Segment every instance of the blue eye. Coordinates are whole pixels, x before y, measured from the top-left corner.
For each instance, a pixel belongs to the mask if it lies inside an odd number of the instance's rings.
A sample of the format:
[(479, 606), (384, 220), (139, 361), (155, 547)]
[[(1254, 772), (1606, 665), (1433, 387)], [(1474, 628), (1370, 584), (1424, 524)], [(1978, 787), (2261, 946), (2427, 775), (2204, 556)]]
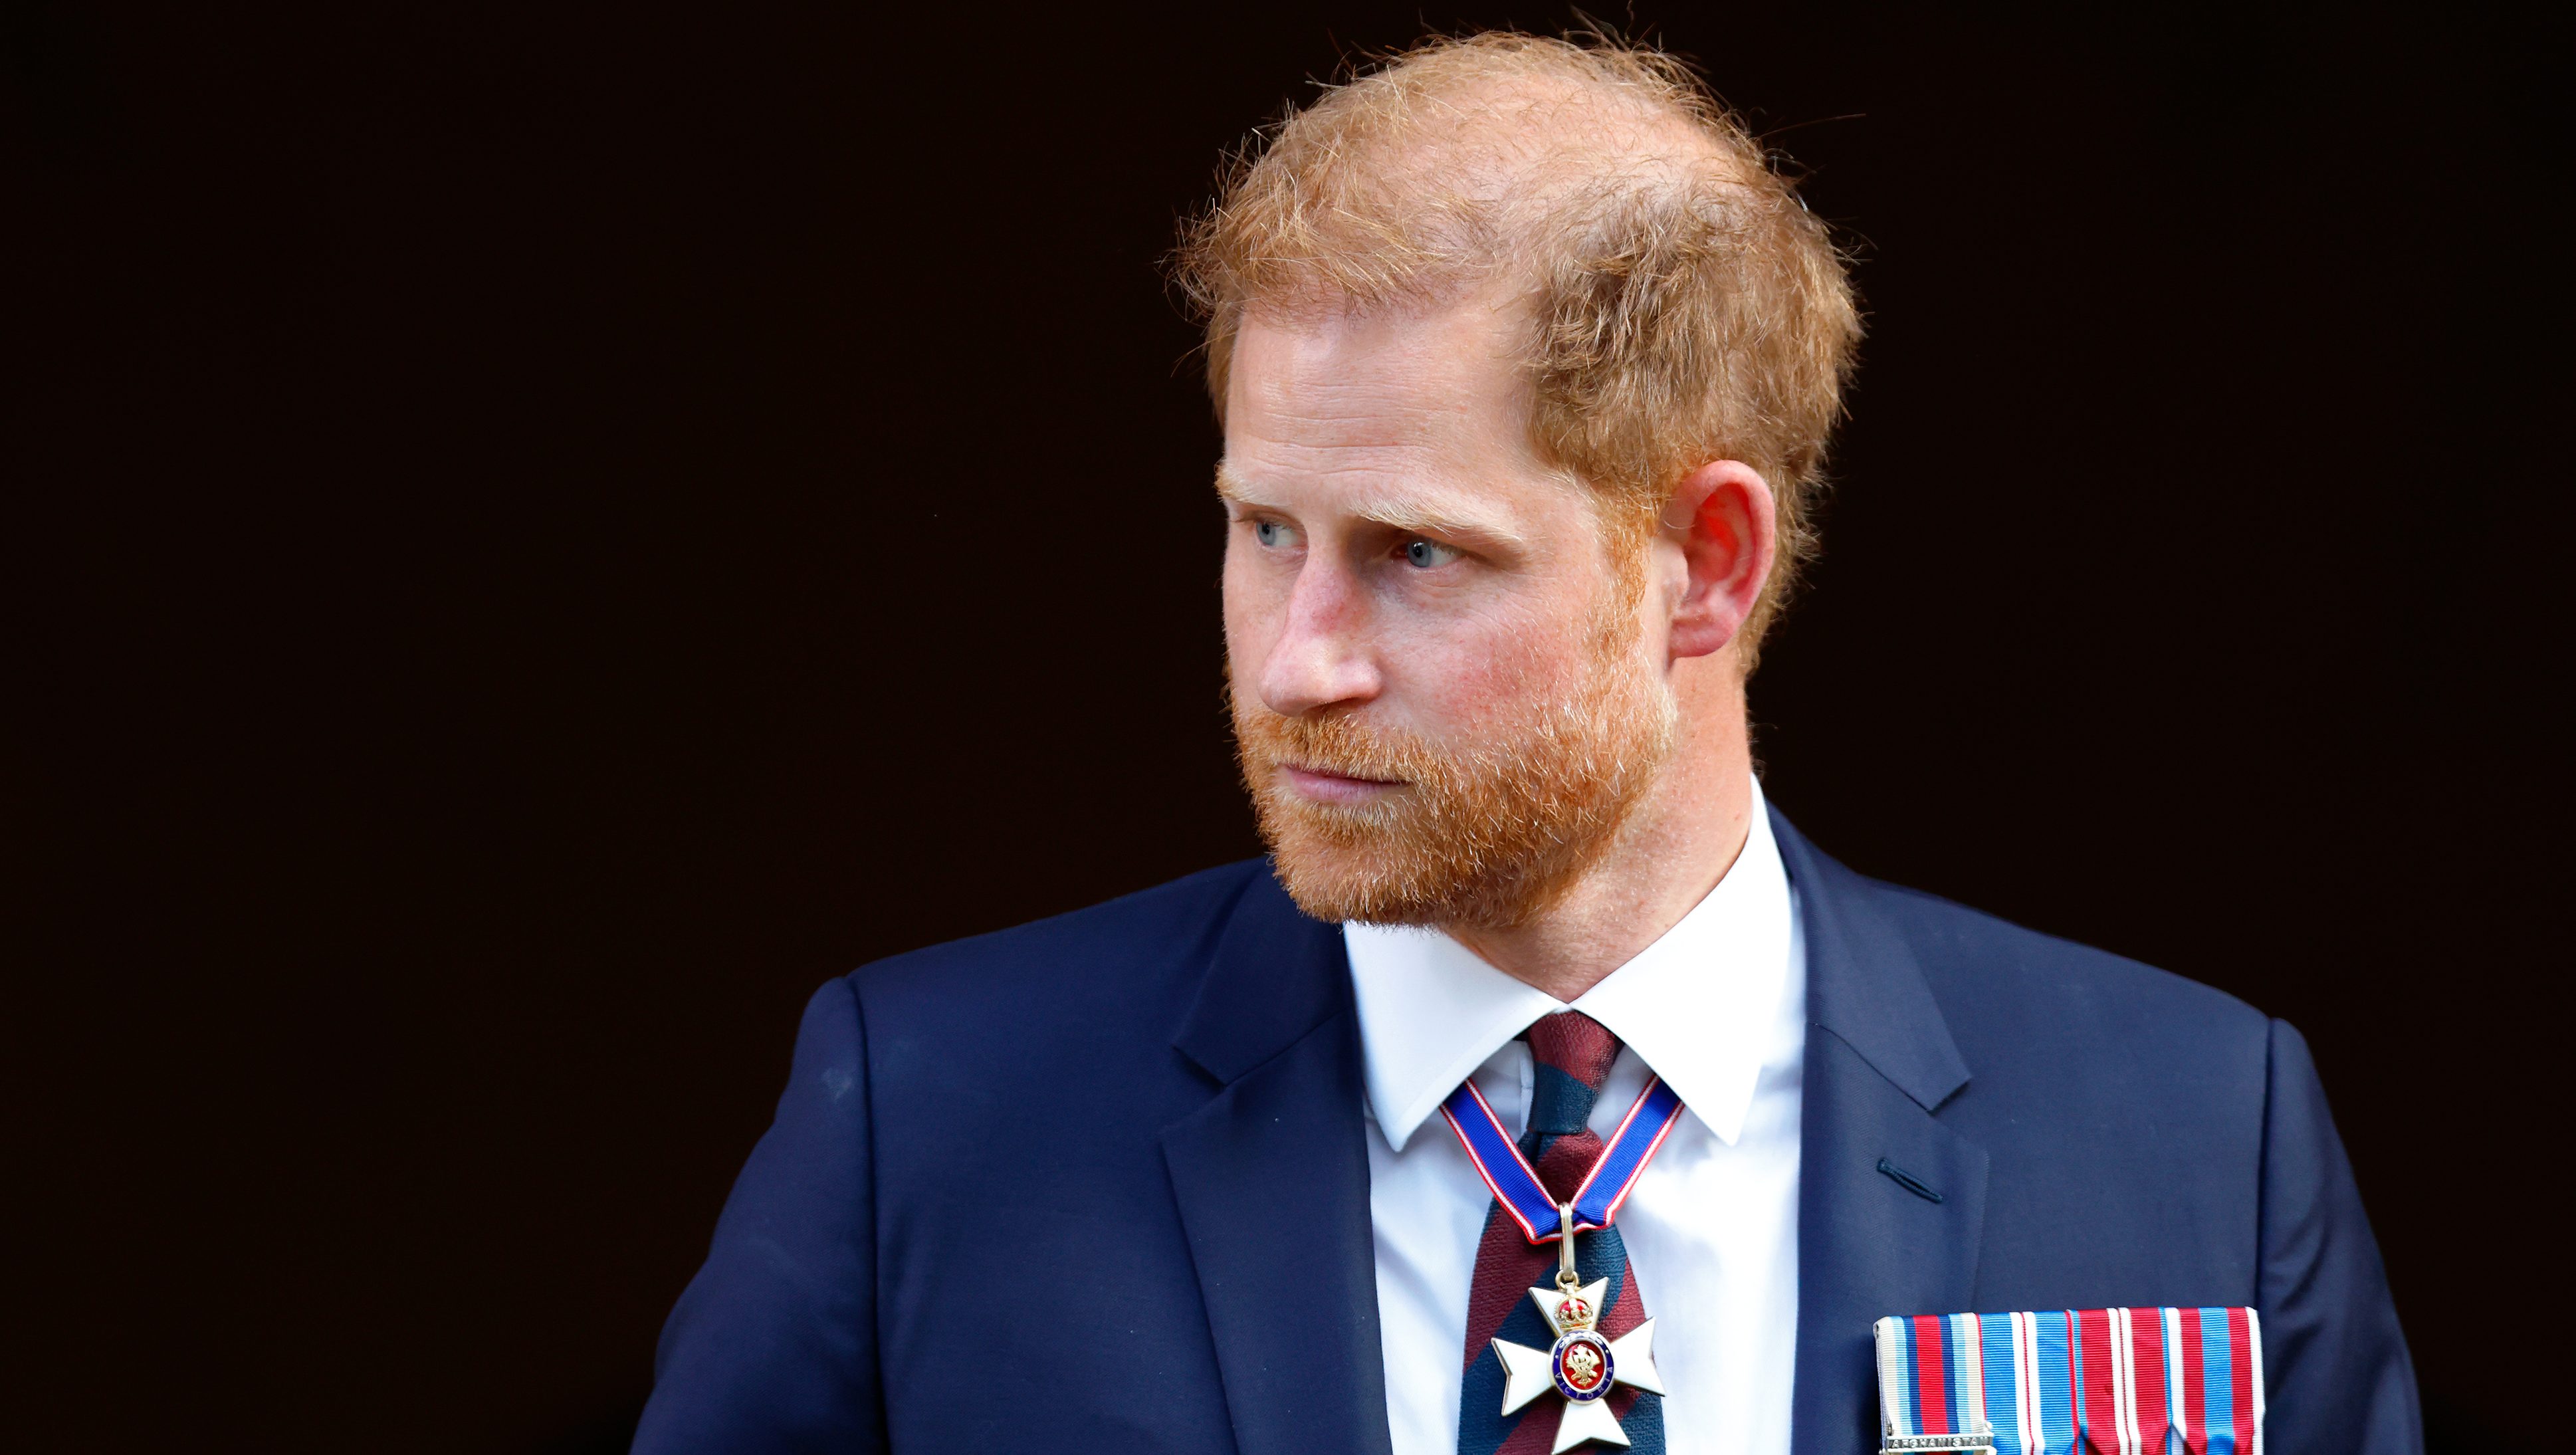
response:
[(1257, 541), (1264, 547), (1276, 547), (1285, 541), (1286, 529), (1279, 522), (1268, 520), (1261, 520), (1254, 523), (1254, 533)]
[(1430, 541), (1417, 539), (1406, 544), (1404, 555), (1409, 564), (1419, 569), (1432, 569), (1457, 559), (1460, 552), (1454, 548)]

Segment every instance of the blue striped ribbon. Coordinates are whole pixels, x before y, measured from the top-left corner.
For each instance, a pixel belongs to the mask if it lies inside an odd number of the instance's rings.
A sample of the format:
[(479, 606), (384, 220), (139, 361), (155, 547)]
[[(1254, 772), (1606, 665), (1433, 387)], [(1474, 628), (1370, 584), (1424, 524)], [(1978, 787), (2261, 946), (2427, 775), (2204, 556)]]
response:
[[(1533, 1244), (1554, 1241), (1560, 1234), (1560, 1209), (1472, 1081), (1463, 1084), (1444, 1101), (1440, 1109), (1499, 1203)], [(1610, 1138), (1571, 1201), (1576, 1232), (1609, 1227), (1642, 1172), (1677, 1120), (1684, 1106), (1670, 1087), (1654, 1076)]]

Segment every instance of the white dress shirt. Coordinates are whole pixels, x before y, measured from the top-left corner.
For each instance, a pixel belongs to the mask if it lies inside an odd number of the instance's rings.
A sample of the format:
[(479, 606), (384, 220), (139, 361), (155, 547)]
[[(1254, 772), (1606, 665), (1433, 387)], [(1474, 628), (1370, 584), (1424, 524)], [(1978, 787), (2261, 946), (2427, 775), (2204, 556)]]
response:
[[(1572, 1003), (1624, 1042), (1589, 1121), (1606, 1138), (1641, 1092), (1651, 1067), (1688, 1107), (1617, 1217), (1645, 1311), (1656, 1320), (1654, 1356), (1663, 1380), (1667, 1449), (1675, 1455), (1788, 1455), (1797, 1307), (1797, 1199), (1805, 1012), (1805, 952), (1795, 905), (1757, 782), (1747, 844), (1720, 884), (1658, 940)], [(1528, 1115), (1533, 1062), (1519, 1031), (1568, 1005), (1495, 969), (1440, 932), (1345, 924), (1365, 1054), (1375, 1271), (1394, 1455), (1455, 1455), (1468, 1304), (1476, 1252), (1491, 1196), (1436, 1107), (1470, 1075), (1515, 1135)], [(1532, 1407), (1534, 1418), (1554, 1419), (1552, 1398)]]

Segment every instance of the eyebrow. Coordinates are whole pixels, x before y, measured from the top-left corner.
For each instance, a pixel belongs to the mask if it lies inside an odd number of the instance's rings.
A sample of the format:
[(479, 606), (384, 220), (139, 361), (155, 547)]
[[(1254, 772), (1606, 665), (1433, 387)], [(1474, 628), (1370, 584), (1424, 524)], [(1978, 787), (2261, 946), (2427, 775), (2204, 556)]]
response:
[[(1400, 495), (1364, 498), (1349, 507), (1349, 513), (1375, 524), (1400, 531), (1414, 531), (1492, 547), (1518, 549), (1526, 546), (1525, 540), (1494, 516), (1483, 512), (1447, 510), (1421, 499)], [(1283, 509), (1262, 497), (1259, 490), (1222, 463), (1217, 468), (1215, 485), (1219, 496), (1235, 504), (1254, 508)]]

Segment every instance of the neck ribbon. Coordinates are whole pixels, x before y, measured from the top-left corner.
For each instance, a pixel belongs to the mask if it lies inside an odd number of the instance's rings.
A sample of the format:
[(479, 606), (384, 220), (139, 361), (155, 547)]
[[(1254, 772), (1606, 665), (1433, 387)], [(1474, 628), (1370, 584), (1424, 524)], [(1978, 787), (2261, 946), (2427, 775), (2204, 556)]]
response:
[(1561, 1205), (1552, 1197), (1471, 1078), (1443, 1101), (1440, 1109), (1499, 1204), (1534, 1245), (1565, 1238), (1569, 1216), (1575, 1233), (1609, 1227), (1646, 1166), (1678, 1120), (1684, 1104), (1659, 1077), (1652, 1077), (1609, 1139), (1571, 1198)]

